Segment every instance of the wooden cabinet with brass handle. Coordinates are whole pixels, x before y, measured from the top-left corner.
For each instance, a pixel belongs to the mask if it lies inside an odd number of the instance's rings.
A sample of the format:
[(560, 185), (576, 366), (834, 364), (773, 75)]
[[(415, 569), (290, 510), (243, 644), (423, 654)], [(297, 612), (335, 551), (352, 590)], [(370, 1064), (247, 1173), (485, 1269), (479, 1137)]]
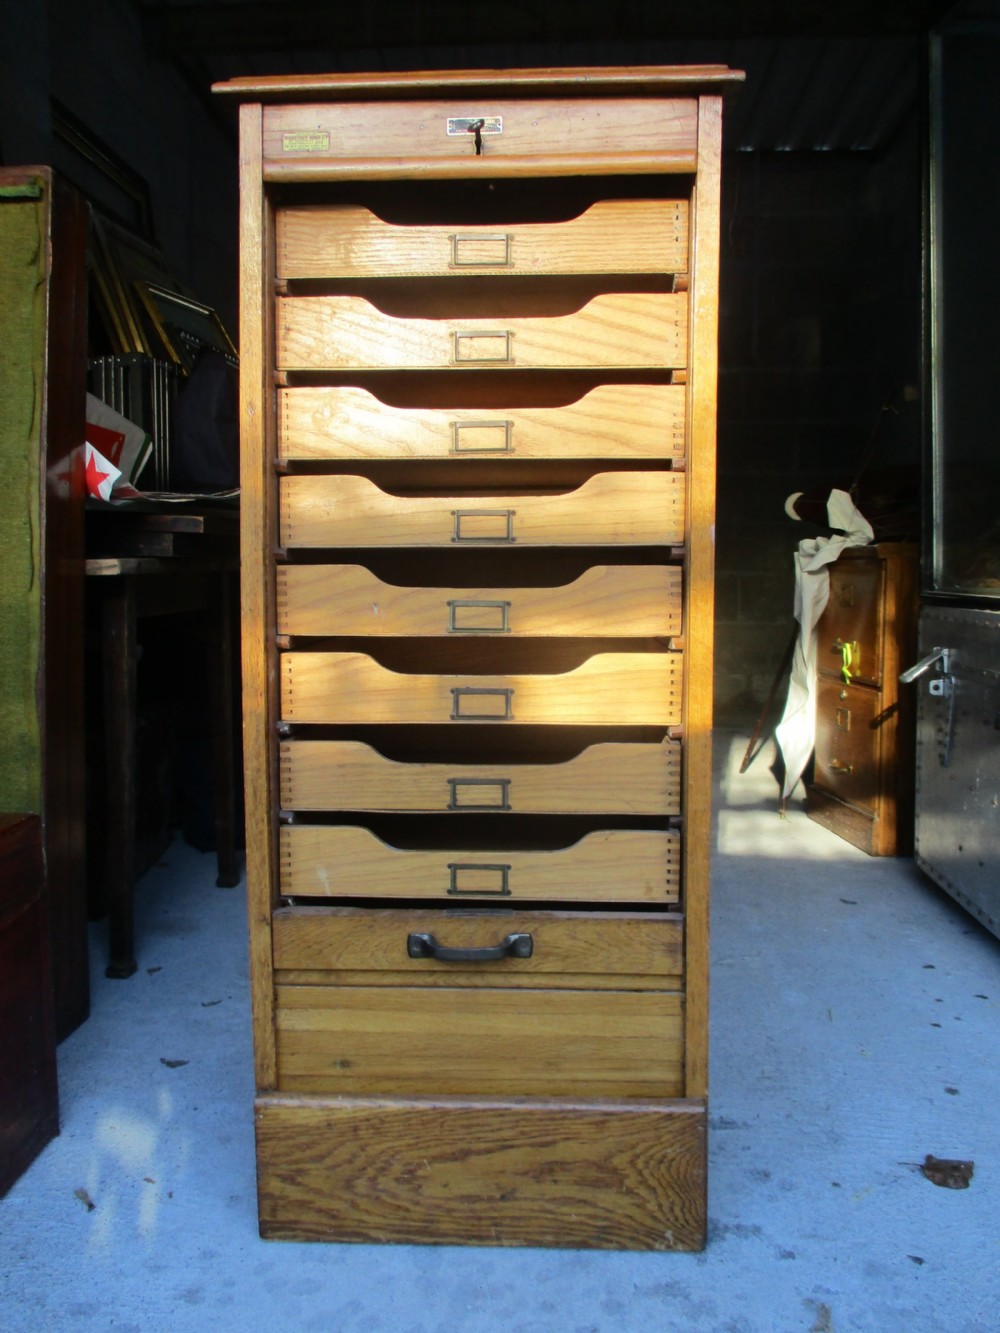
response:
[(241, 104), (242, 593), (245, 768), (260, 1227), (264, 1237), (695, 1250), (705, 1243), (714, 461), (722, 97), (743, 77), (720, 66), (238, 79), (217, 89)]

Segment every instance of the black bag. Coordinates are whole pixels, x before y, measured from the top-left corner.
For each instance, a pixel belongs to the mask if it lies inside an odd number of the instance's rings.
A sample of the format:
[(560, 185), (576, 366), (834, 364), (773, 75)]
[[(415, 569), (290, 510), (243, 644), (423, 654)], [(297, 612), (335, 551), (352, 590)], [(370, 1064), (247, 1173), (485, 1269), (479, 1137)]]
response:
[(221, 352), (206, 347), (200, 353), (191, 373), (180, 389), (176, 402), (171, 444), (170, 471), (170, 489), (179, 492), (212, 492), (232, 489), (239, 485), (238, 373)]

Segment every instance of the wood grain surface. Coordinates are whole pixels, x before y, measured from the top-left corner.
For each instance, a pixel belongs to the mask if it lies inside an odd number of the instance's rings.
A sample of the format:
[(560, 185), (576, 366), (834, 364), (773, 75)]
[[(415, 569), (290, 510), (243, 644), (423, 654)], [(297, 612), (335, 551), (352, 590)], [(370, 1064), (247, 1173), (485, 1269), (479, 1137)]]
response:
[(486, 272), (552, 275), (631, 273), (669, 273), (686, 270), (688, 255), (687, 200), (611, 200), (597, 202), (576, 218), (556, 223), (520, 223), (507, 226), (391, 225), (366, 208), (350, 205), (284, 207), (277, 212), (277, 278), (287, 280), (339, 277), (464, 276)]
[(302, 386), (278, 390), (279, 452), (285, 459), (450, 459), (456, 461), (489, 459), (657, 459), (680, 458), (684, 453), (686, 393), (684, 386), (671, 384), (602, 384), (561, 406), (509, 405), (496, 388), (485, 395), (481, 406), (444, 408), (414, 406), (400, 407), (382, 401), (370, 390), (355, 386)]
[(549, 674), (462, 675), (405, 673), (386, 669), (366, 654), (354, 652), (287, 652), (281, 656), (282, 718), (287, 722), (340, 724), (387, 723), (399, 724), (488, 722), (494, 726), (509, 722), (563, 724), (675, 726), (681, 719), (683, 667), (682, 653), (599, 653), (572, 671)]
[(562, 1246), (568, 1248), (693, 1250), (705, 1244), (706, 1112), (703, 1104), (688, 1101), (636, 1102), (354, 1098), (270, 1096), (256, 1101), (261, 1232), (266, 1238), (414, 1243)]
[(674, 832), (653, 830), (600, 830), (588, 834), (571, 846), (554, 850), (519, 849), (457, 846), (449, 850), (410, 850), (388, 845), (362, 826), (295, 824), (280, 829), (281, 892), (290, 897), (432, 898), (447, 901), (530, 901), (648, 903), (677, 902), (679, 886), (680, 836)]
[(667, 369), (687, 365), (687, 296), (680, 294), (614, 292), (598, 295), (574, 313), (532, 316), (490, 313), (488, 302), (481, 302), (477, 316), (450, 319), (406, 318), (388, 315), (360, 296), (285, 296), (277, 300), (277, 367), (286, 371), (302, 371), (483, 368), (566, 369)]
[(286, 548), (315, 547), (503, 546), (517, 544), (545, 546), (584, 545), (671, 545), (684, 540), (685, 477), (683, 473), (637, 473), (599, 472), (574, 491), (552, 495), (390, 495), (363, 476), (285, 476), (280, 481), (281, 541)]
[(416, 587), (388, 584), (361, 565), (280, 565), (276, 571), (278, 633), (305, 636), (411, 636), (494, 635), (520, 637), (594, 637), (649, 638), (681, 634), (681, 568), (664, 566), (594, 566), (570, 584), (552, 587)]
[(430, 812), (505, 809), (518, 813), (588, 813), (668, 815), (680, 813), (680, 742), (644, 743), (605, 742), (587, 747), (574, 759), (558, 763), (475, 763), (401, 762), (390, 760), (360, 741), (296, 740), (283, 741), (280, 752), (281, 804), (285, 810), (380, 810)]

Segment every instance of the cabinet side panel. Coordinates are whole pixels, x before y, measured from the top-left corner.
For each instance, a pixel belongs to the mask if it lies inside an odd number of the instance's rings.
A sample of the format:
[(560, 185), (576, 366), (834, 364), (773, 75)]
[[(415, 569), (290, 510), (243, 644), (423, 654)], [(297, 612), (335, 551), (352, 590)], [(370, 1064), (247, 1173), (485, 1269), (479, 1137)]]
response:
[(683, 894), (688, 923), (686, 963), (687, 1020), (686, 1045), (686, 1095), (703, 1096), (707, 1093), (709, 896), (711, 821), (711, 759), (715, 513), (715, 457), (717, 374), (719, 230), (722, 101), (717, 97), (702, 97), (699, 104), (698, 167), (692, 214), (691, 344), (689, 381), (688, 520), (685, 603), (686, 607), (687, 681), (685, 692), (683, 801), (686, 831), (683, 874)]
[(271, 227), (261, 174), (261, 106), (252, 104), (241, 108), (240, 135), (241, 244), (240, 289), (241, 574), (243, 702), (248, 903), (251, 961), (251, 992), (257, 1087), (274, 1087), (276, 1068), (272, 1005), (272, 966), (270, 924), (273, 889), (276, 879), (273, 816), (276, 789), (269, 744), (274, 733), (275, 681), (269, 653), (268, 626), (274, 624), (270, 573), (274, 546), (273, 502), (269, 474), (268, 424), (274, 393), (270, 364), (272, 358), (269, 235)]

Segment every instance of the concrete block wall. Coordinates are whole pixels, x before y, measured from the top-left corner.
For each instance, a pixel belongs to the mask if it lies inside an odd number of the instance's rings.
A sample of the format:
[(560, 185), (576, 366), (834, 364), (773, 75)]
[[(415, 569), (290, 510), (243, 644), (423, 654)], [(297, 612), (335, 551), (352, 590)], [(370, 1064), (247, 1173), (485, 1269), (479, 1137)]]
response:
[(793, 555), (799, 541), (825, 529), (789, 520), (783, 508), (789, 494), (850, 482), (881, 419), (872, 466), (920, 464), (920, 405), (901, 389), (919, 384), (921, 295), (920, 164), (916, 124), (883, 154), (730, 154), (725, 160), (722, 240), (717, 557), (716, 717), (724, 725), (752, 725), (760, 711), (793, 628)]

